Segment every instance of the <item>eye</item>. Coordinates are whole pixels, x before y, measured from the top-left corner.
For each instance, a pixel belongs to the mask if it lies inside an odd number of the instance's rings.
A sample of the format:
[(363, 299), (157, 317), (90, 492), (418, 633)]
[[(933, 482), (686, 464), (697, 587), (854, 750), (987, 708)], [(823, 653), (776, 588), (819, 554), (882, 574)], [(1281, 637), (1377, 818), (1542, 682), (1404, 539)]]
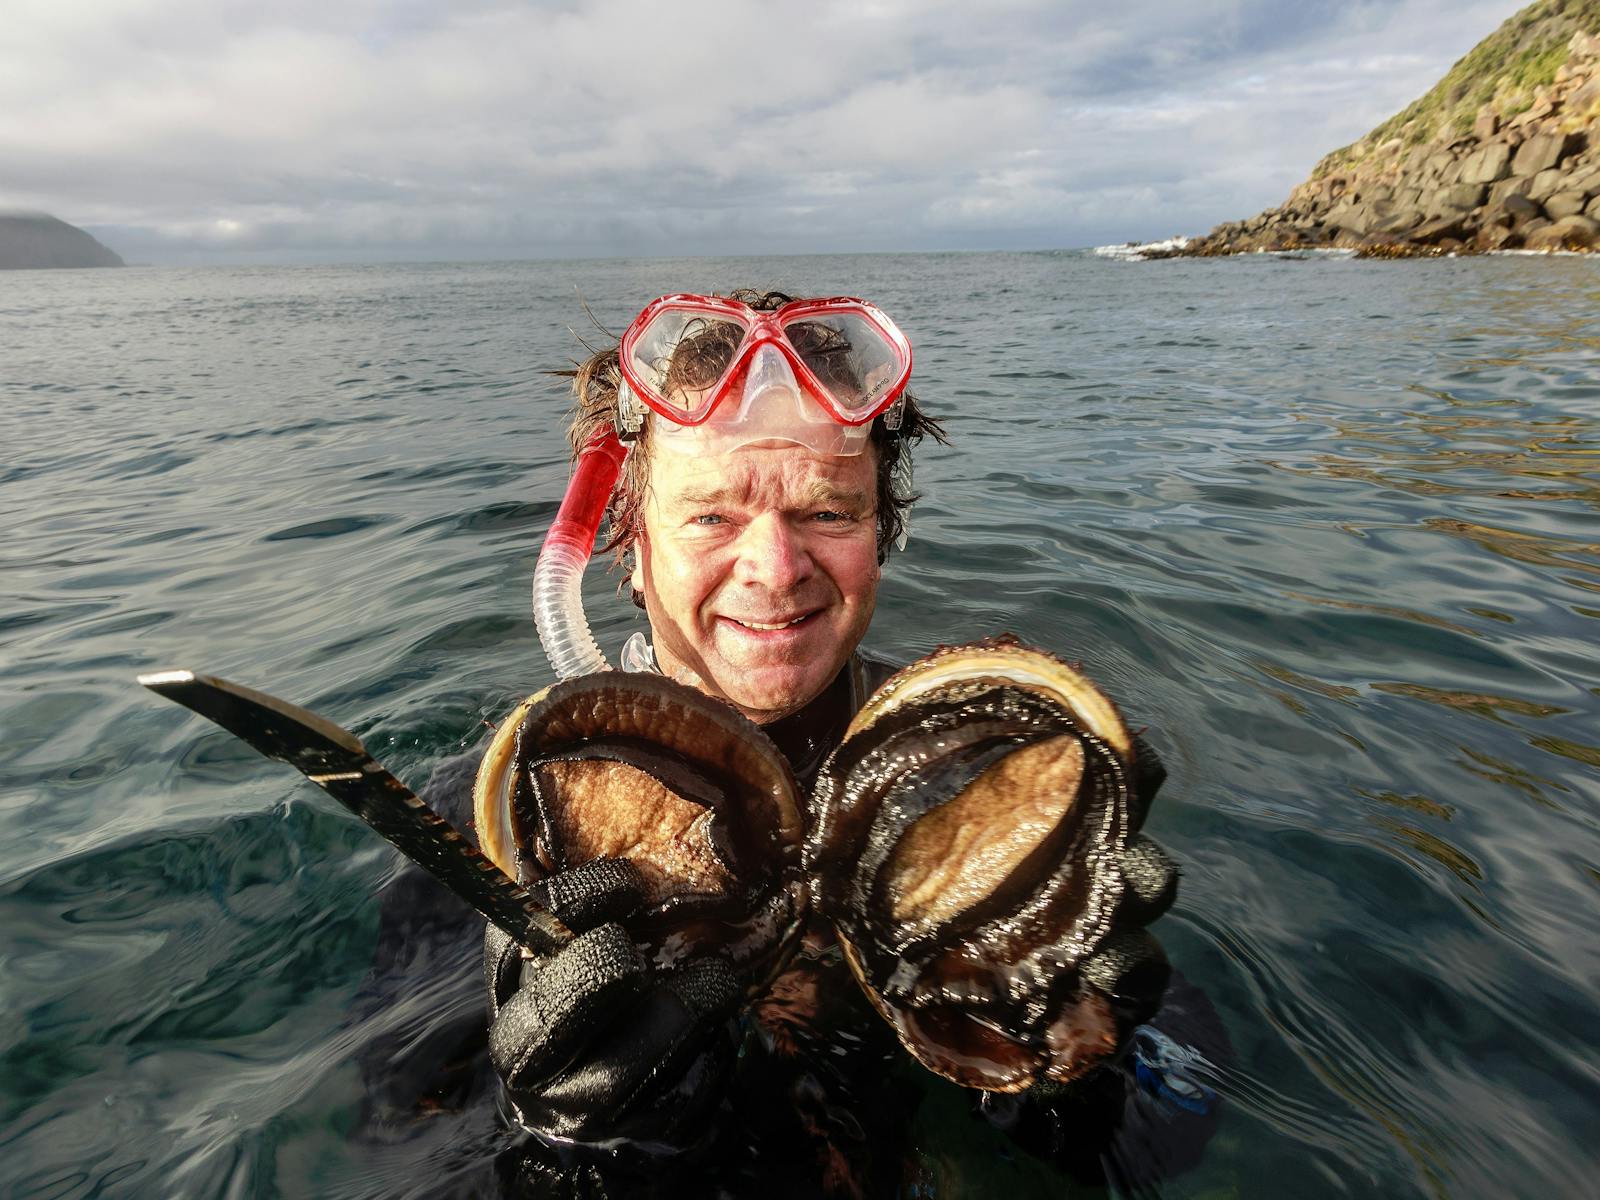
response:
[(699, 526), (713, 526), (723, 523), (724, 519), (720, 514), (710, 513), (699, 514), (691, 518), (691, 524)]
[(825, 510), (813, 514), (813, 520), (824, 523), (837, 523), (850, 521), (854, 518), (849, 513), (831, 510)]

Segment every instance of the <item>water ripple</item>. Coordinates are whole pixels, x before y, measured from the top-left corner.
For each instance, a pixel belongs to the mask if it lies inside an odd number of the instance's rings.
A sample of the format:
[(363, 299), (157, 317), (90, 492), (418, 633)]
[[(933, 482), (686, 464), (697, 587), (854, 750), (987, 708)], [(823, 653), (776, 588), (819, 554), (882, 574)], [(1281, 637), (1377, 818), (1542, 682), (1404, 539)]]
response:
[[(1186, 868), (1179, 908), (1158, 927), (1169, 952), (1221, 1012), (1236, 1052), (1206, 1077), (1226, 1104), (1217, 1136), (1179, 1194), (1404, 1195), (1585, 1195), (1599, 1063), (1593, 911), (1600, 880), (1600, 684), (1593, 650), (1599, 606), (1600, 281), (1591, 262), (1525, 260), (1109, 263), (1068, 253), (101, 273), (25, 273), (3, 301), (18, 319), (0, 368), (10, 393), (0, 503), (14, 517), (0, 556), (9, 588), (0, 620), (0, 808), (10, 833), (0, 860), (0, 943), (8, 1018), (0, 1024), (0, 1191), (15, 1195), (428, 1194), (472, 1177), (499, 1137), (491, 1105), (444, 1113), (406, 1144), (372, 1148), (350, 1138), (366, 1097), (355, 1057), (380, 1036), (426, 1044), (479, 1012), (471, 966), (418, 973), (388, 1010), (354, 1012), (391, 853), (292, 776), (132, 685), (135, 671), (186, 664), (271, 690), (352, 727), (400, 775), (416, 782), (549, 676), (527, 617), (528, 576), (566, 477), (563, 383), (543, 373), (572, 360), (575, 287), (605, 324), (620, 328), (652, 294), (775, 281), (801, 292), (868, 294), (898, 317), (917, 348), (916, 392), (947, 420), (955, 445), (920, 449), (911, 547), (887, 565), (869, 645), (894, 657), (1005, 629), (1083, 661), (1160, 750), (1172, 774), (1149, 827)], [(597, 636), (612, 652), (642, 620), (598, 570), (584, 584)], [(948, 1128), (917, 1127), (949, 1194), (987, 1190), (947, 1160)]]

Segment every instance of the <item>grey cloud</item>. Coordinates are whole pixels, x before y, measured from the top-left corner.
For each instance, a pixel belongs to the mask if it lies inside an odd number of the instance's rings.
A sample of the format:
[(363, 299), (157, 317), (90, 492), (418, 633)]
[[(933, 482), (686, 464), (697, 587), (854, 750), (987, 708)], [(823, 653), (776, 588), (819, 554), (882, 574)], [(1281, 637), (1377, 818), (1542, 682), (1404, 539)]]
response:
[(770, 5), (707, 1), (689, 7), (619, 0), (559, 4), (257, 3), (163, 0), (58, 6), (23, 0), (0, 51), (0, 204), (43, 208), (90, 228), (129, 257), (166, 260), (740, 252), (1069, 245), (1197, 230), (1277, 201), (1323, 152), (1354, 137), (1417, 95), (1515, 6), (1478, 0), (1289, 5), (1252, 0), (1135, 0), (1116, 6), (1039, 0), (816, 3), (783, 20)]

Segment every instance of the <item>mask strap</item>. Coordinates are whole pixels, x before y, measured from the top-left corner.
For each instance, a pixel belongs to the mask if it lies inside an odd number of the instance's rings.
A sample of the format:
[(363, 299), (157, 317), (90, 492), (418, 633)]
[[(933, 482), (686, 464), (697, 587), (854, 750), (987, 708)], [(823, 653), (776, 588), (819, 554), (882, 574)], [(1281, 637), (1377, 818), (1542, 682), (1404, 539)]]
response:
[(643, 426), (646, 410), (646, 406), (636, 395), (625, 379), (619, 378), (617, 388), (617, 401), (615, 425), (619, 440), (625, 443), (630, 443), (636, 440)]
[[(908, 447), (901, 447), (901, 452), (892, 473), (891, 490), (895, 497), (911, 497), (914, 493), (914, 471), (911, 454)], [(900, 530), (895, 543), (895, 552), (903, 552), (909, 539), (911, 506), (909, 502), (900, 512)]]
[(885, 430), (892, 432), (898, 432), (903, 422), (906, 394), (903, 390), (891, 406), (882, 414), (881, 419)]

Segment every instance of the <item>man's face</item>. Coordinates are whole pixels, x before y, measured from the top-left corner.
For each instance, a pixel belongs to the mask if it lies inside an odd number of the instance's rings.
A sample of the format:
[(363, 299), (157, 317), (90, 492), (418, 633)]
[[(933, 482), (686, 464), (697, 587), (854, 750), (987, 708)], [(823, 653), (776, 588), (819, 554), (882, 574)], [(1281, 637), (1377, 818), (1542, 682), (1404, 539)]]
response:
[(875, 449), (847, 457), (824, 456), (788, 443), (707, 457), (656, 445), (651, 448), (649, 485), (632, 584), (644, 594), (659, 666), (670, 676), (692, 671), (706, 692), (726, 699), (760, 724), (797, 711), (830, 684), (864, 635), (874, 609), (877, 583)]

